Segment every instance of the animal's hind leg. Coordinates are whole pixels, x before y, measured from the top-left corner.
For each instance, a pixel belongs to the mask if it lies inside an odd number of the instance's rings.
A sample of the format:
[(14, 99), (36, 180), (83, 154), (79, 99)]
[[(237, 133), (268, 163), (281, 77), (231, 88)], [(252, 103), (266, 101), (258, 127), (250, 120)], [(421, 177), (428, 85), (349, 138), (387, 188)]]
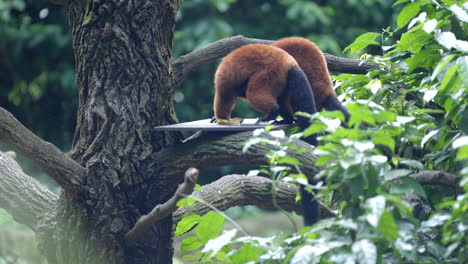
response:
[(230, 115), (235, 104), (237, 97), (234, 93), (232, 93), (224, 91), (218, 91), (221, 89), (217, 89), (216, 92), (214, 102), (214, 112), (215, 116), (212, 118), (211, 122), (214, 122), (214, 120), (219, 119), (223, 119), (228, 120), (230, 119)]
[(266, 71), (264, 72), (260, 72), (251, 77), (247, 89), (246, 94), (246, 98), (255, 109), (266, 114), (264, 117), (259, 118), (259, 122), (265, 122), (273, 120), (279, 115), (280, 111), (280, 107), (278, 103), (278, 97), (284, 87), (279, 80), (275, 80), (271, 73)]

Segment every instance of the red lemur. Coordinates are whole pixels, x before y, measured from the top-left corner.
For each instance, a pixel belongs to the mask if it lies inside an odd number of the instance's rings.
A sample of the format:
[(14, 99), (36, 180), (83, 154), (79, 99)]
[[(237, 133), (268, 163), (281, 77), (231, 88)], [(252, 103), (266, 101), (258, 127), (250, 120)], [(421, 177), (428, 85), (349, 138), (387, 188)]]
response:
[[(255, 44), (249, 44), (241, 47), (229, 53), (218, 67), (215, 76), (215, 91), (214, 108), (215, 118), (229, 120), (231, 112), (238, 97), (248, 100), (254, 109), (267, 114), (259, 119), (259, 122), (265, 122), (276, 119), (279, 114), (283, 117), (283, 123), (292, 123), (294, 119), (294, 112), (299, 111), (310, 113), (315, 113), (316, 109), (314, 95), (306, 76), (292, 56), (280, 48), (267, 45)], [(307, 117), (297, 117), (296, 122), (302, 130), (310, 125)], [(303, 139), (313, 145), (317, 145), (316, 135), (313, 135)]]
[[(331, 111), (338, 110), (343, 112), (347, 121), (350, 115), (346, 108), (339, 102), (333, 89), (325, 58), (320, 49), (312, 42), (306, 39), (297, 37), (291, 37), (278, 40), (272, 46), (256, 44), (246, 45), (228, 54), (218, 68), (215, 75), (215, 93), (214, 108), (215, 118), (229, 120), (231, 112), (238, 97), (248, 100), (255, 109), (266, 114), (258, 120), (262, 122), (273, 120), (280, 114), (283, 118), (283, 123), (292, 123), (294, 119), (294, 112), (300, 111), (312, 114), (324, 108)], [(302, 202), (304, 210), (304, 225), (312, 225), (318, 220), (320, 215), (318, 202), (314, 199), (313, 194), (301, 188)], [(305, 129), (309, 124), (308, 118), (298, 116), (295, 120), (301, 129)], [(311, 135), (303, 140), (313, 145), (317, 145), (316, 135)]]

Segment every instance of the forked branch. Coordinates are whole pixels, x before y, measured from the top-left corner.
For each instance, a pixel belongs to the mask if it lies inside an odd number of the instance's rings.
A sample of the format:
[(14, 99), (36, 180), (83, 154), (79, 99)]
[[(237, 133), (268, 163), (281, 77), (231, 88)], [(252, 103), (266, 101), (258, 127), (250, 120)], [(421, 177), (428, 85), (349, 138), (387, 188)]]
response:
[(34, 230), (37, 230), (37, 226), (42, 217), (50, 211), (54, 207), (58, 197), (39, 182), (33, 178), (25, 174), (19, 165), (12, 156), (12, 152), (5, 153), (0, 151), (0, 208), (3, 208), (13, 216), (16, 222), (24, 224), (30, 227)]
[(126, 234), (125, 239), (127, 245), (133, 245), (141, 237), (144, 232), (150, 228), (153, 224), (162, 219), (168, 216), (174, 212), (177, 208), (176, 203), (181, 199), (191, 194), (195, 186), (199, 174), (198, 170), (194, 168), (191, 168), (186, 171), (183, 183), (179, 185), (174, 195), (167, 201), (163, 204), (160, 204), (156, 206), (146, 215), (141, 216), (137, 221), (132, 229)]
[[(268, 40), (249, 38), (239, 35), (219, 40), (199, 49), (177, 58), (173, 63), (175, 81), (174, 87), (178, 87), (183, 81), (189, 73), (203, 65), (207, 64), (225, 56), (232, 51), (244, 45), (251, 44), (263, 44), (270, 45), (275, 41)], [(370, 69), (374, 69), (378, 68), (378, 65), (374, 63), (364, 63), (359, 60), (345, 58), (334, 56), (329, 54), (325, 54), (329, 70), (335, 72), (364, 74)]]
[(22, 154), (27, 158), (35, 165), (50, 176), (65, 190), (73, 194), (79, 191), (82, 177), (85, 175), (85, 168), (74, 161), (52, 144), (41, 139), (35, 135), (14, 118), (12, 114), (0, 107), (0, 142), (4, 143), (16, 151)]

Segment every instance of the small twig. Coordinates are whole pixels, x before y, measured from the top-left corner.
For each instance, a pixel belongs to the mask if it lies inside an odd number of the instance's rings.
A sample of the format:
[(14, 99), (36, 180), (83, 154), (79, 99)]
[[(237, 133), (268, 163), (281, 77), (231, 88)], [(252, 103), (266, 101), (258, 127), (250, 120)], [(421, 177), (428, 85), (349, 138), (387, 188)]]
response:
[(125, 240), (127, 245), (132, 245), (136, 243), (146, 230), (152, 226), (153, 224), (166, 217), (173, 213), (177, 208), (176, 203), (184, 197), (188, 196), (193, 192), (199, 173), (198, 169), (193, 168), (189, 168), (185, 173), (184, 182), (179, 185), (174, 195), (169, 200), (162, 204), (156, 206), (146, 215), (141, 216), (137, 221), (134, 226), (125, 236)]

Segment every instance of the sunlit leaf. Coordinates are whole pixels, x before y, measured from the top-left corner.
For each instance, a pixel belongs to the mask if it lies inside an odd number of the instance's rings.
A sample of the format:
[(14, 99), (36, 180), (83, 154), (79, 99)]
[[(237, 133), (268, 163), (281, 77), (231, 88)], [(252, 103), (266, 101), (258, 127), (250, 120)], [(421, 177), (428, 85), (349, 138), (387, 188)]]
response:
[(190, 236), (186, 238), (181, 242), (181, 248), (183, 253), (187, 251), (191, 251), (195, 250), (199, 248), (203, 245), (203, 242), (196, 236)]
[(421, 147), (424, 147), (425, 143), (440, 131), (438, 130), (433, 130), (431, 131), (424, 136), (421, 142)]
[(431, 19), (429, 20), (424, 23), (423, 30), (427, 33), (432, 33), (436, 28), (437, 24), (437, 20), (435, 19)]
[(202, 252), (211, 252), (210, 258), (211, 257), (212, 257), (220, 251), (223, 247), (231, 242), (235, 235), (236, 235), (237, 231), (236, 229), (232, 229), (232, 230), (225, 231), (219, 236), (213, 239), (211, 239), (206, 243), (204, 249), (203, 247)]
[(252, 246), (252, 244), (250, 243), (244, 243), (241, 249), (237, 252), (229, 256), (229, 257), (233, 262), (234, 263), (248, 263), (251, 261), (257, 261), (262, 252), (260, 248)]
[(445, 57), (441, 60), (440, 61), (437, 65), (432, 74), (431, 79), (431, 80), (435, 80), (435, 79), (443, 70), (452, 59), (455, 58), (455, 55), (453, 54)]
[(449, 50), (455, 46), (456, 39), (455, 35), (451, 32), (437, 32), (436, 30), (435, 38), (437, 41), (438, 42), (447, 49)]
[(448, 9), (454, 13), (459, 20), (463, 22), (468, 23), (468, 13), (460, 7), (456, 5), (451, 5)]
[(191, 214), (183, 217), (177, 224), (175, 235), (178, 236), (187, 232), (195, 225), (198, 224), (200, 217), (199, 215), (195, 214)]
[(409, 51), (415, 54), (419, 53), (421, 49), (421, 48), (433, 37), (425, 32), (426, 31), (420, 30), (415, 31), (404, 33), (401, 37), (397, 50), (404, 51)]
[(198, 238), (204, 243), (205, 243), (209, 240), (218, 236), (218, 235), (221, 231), (224, 224), (224, 217), (216, 212), (211, 211), (200, 217), (199, 223), (195, 229)]
[(380, 45), (375, 39), (381, 34), (377, 33), (369, 32), (364, 34), (360, 36), (351, 44), (344, 49), (344, 52), (350, 50), (351, 55), (352, 54), (356, 52), (365, 48), (370, 45)]
[(456, 77), (456, 73), (459, 66), (457, 65), (453, 65), (445, 74), (443, 79), (440, 85), (439, 89), (439, 93), (442, 95), (444, 95), (450, 92), (453, 87), (450, 85), (452, 80), (452, 78)]
[(370, 211), (366, 216), (366, 218), (369, 224), (374, 227), (377, 227), (380, 220), (380, 218), (384, 211), (385, 207), (386, 199), (382, 196), (378, 196), (371, 198), (367, 199), (366, 203), (366, 207), (370, 209)]
[(403, 27), (414, 17), (419, 13), (422, 2), (417, 1), (409, 4), (404, 7), (399, 14), (397, 18), (397, 24), (398, 28), (402, 28)]
[(398, 238), (398, 227), (393, 216), (389, 211), (385, 209), (380, 218), (379, 224), (378, 225), (378, 229), (379, 233), (380, 233), (388, 239), (390, 239), (394, 240)]
[(358, 262), (358, 263), (369, 264), (373, 264), (377, 263), (377, 249), (375, 245), (370, 241), (366, 239), (363, 239), (358, 241), (354, 243), (352, 247), (352, 251), (355, 255)]
[(457, 69), (459, 76), (463, 76), (461, 79), (465, 86), (466, 87), (468, 87), (468, 56), (464, 56), (457, 59), (457, 61), (458, 69)]
[(184, 198), (178, 201), (176, 205), (178, 206), (176, 207), (182, 208), (184, 207), (193, 205), (197, 200), (195, 198), (191, 197), (188, 197)]

